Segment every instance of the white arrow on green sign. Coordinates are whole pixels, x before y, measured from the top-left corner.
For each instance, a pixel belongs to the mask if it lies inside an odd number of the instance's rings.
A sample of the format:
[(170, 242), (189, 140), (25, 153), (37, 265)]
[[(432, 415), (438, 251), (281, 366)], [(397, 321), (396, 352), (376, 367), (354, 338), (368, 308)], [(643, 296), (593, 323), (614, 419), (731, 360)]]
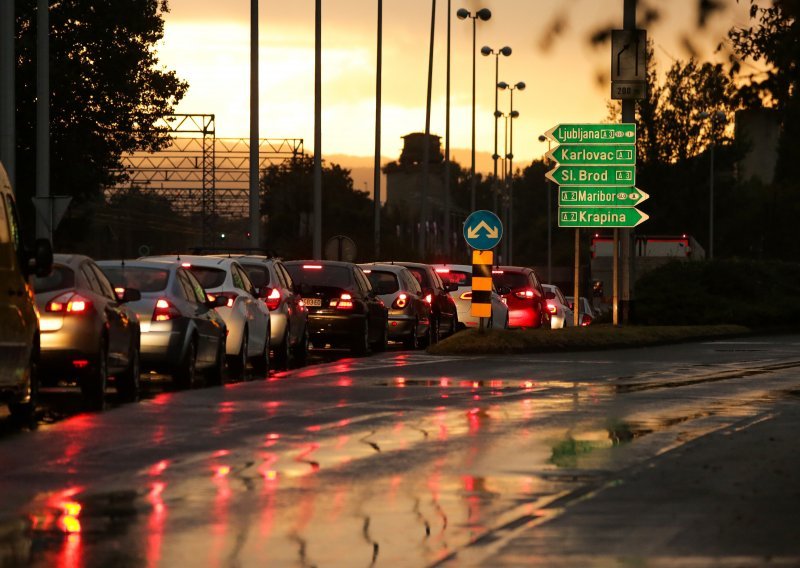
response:
[(558, 164), (568, 165), (572, 164), (591, 165), (634, 165), (636, 161), (636, 148), (634, 144), (597, 145), (590, 144), (561, 144), (547, 153), (547, 157)]
[(564, 186), (559, 188), (559, 206), (604, 206), (609, 207), (636, 206), (649, 198), (649, 194), (635, 187), (576, 187)]
[(558, 226), (569, 228), (630, 228), (635, 227), (649, 218), (647, 214), (640, 211), (634, 207), (560, 207), (558, 211)]
[(560, 124), (545, 133), (547, 137), (560, 144), (571, 143), (596, 144), (616, 144), (635, 143), (636, 137), (636, 125), (632, 123), (622, 124)]
[(633, 186), (635, 182), (636, 167), (632, 165), (600, 165), (596, 166), (574, 165), (558, 165), (546, 173), (546, 177), (561, 186)]

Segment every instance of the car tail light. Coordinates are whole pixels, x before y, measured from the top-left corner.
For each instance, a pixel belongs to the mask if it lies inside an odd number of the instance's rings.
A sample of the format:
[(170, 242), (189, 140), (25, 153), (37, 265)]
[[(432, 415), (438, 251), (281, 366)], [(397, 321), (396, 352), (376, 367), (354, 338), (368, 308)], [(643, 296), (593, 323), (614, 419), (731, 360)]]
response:
[(340, 299), (334, 299), (330, 301), (330, 306), (342, 310), (349, 310), (354, 308), (354, 303), (351, 294), (345, 292), (341, 294)]
[(269, 310), (273, 311), (278, 308), (281, 300), (281, 293), (277, 288), (273, 288), (266, 298), (266, 303)]
[(547, 302), (547, 309), (552, 315), (556, 315), (557, 313), (557, 309), (556, 305), (550, 302)]
[(180, 317), (180, 313), (167, 299), (159, 298), (156, 303), (152, 318), (153, 321), (160, 322), (169, 321)]
[(445, 268), (436, 268), (435, 271), (436, 273), (441, 274), (449, 274), (450, 270)]
[(504, 271), (502, 270), (492, 270), (492, 274), (504, 274)]
[(232, 308), (238, 296), (236, 293), (230, 292), (221, 292), (213, 294), (207, 294), (210, 300), (214, 299), (221, 296), (227, 299), (227, 304), (223, 307)]
[(535, 295), (533, 290), (531, 289), (523, 289), (525, 290), (520, 290), (514, 293), (514, 294), (517, 298), (524, 299), (533, 299)]
[(317, 270), (321, 270), (323, 266), (319, 265), (303, 265), (303, 269), (309, 270), (307, 269)]
[(581, 326), (586, 326), (590, 325), (592, 321), (592, 317), (587, 314), (583, 314), (581, 324)]
[(400, 293), (398, 297), (394, 301), (392, 305), (393, 308), (400, 309), (404, 308), (408, 303), (408, 296), (404, 293)]
[(432, 304), (433, 297), (430, 293), (426, 295), (424, 299), (426, 303), (431, 304)]
[(91, 310), (92, 306), (91, 301), (77, 293), (73, 292), (68, 292), (58, 296), (46, 304), (45, 312), (67, 314), (76, 314), (85, 313)]
[(464, 292), (460, 295), (460, 299), (463, 300), (471, 300), (472, 298), (472, 291), (466, 291), (468, 292)]

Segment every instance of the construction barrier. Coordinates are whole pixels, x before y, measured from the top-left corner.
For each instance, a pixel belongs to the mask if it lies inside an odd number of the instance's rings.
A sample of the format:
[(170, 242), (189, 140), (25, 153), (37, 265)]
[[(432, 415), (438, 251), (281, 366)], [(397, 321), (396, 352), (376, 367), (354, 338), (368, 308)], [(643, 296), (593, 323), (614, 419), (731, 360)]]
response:
[(474, 317), (487, 318), (491, 318), (492, 279), (493, 251), (489, 250), (485, 251), (473, 250), (472, 257), (472, 288), (471, 315)]

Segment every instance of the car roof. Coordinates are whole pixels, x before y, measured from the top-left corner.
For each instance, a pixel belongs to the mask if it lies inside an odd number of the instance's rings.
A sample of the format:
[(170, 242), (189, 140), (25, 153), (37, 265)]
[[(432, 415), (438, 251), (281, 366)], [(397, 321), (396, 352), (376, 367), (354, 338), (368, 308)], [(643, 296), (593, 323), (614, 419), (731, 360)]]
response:
[(60, 264), (65, 265), (72, 266), (76, 266), (87, 260), (92, 260), (91, 258), (85, 255), (76, 254), (68, 253), (58, 253), (53, 255), (53, 261)]
[(520, 266), (502, 265), (494, 267), (495, 269), (500, 270), (511, 272), (518, 272), (535, 271), (529, 267)]
[(240, 254), (215, 254), (211, 256), (223, 258), (232, 258), (237, 260), (242, 264), (248, 261), (251, 263), (258, 262), (266, 264), (271, 263), (279, 259), (262, 255)]
[(472, 265), (460, 264), (435, 264), (431, 265), (434, 269), (438, 268), (441, 269), (445, 269), (457, 271), (461, 271), (472, 272)]
[(395, 264), (379, 263), (364, 263), (358, 265), (363, 269), (375, 269), (387, 271), (396, 273), (400, 273), (409, 269), (407, 267)]
[(354, 263), (341, 261), (323, 260), (295, 260), (291, 261), (284, 262), (284, 265), (291, 266), (295, 266), (305, 264), (316, 264), (324, 266), (332, 266), (351, 267), (356, 266)]
[(168, 260), (174, 262), (187, 263), (202, 266), (212, 266), (217, 265), (223, 267), (227, 267), (234, 263), (238, 264), (237, 259), (225, 257), (194, 255), (162, 255), (164, 256), (142, 257), (136, 260)]
[(103, 260), (96, 262), (99, 267), (114, 267), (118, 266), (122, 268), (130, 267), (143, 268), (159, 268), (172, 269), (180, 267), (180, 262), (176, 261), (158, 260)]
[(430, 264), (415, 262), (395, 261), (389, 262), (381, 262), (381, 264), (394, 264), (407, 267), (408, 268), (417, 268), (428, 269), (433, 267)]

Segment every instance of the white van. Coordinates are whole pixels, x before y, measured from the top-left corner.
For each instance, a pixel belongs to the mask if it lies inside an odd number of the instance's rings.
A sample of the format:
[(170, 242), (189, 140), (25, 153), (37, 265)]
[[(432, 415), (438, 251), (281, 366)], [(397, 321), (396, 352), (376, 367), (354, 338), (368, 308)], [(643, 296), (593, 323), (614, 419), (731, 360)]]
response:
[(23, 246), (15, 197), (5, 170), (0, 163), (0, 401), (7, 403), (13, 418), (30, 419), (34, 414), (38, 391), (38, 380), (36, 374), (36, 365), (39, 353), (39, 319), (35, 306), (33, 289), (28, 278), (34, 274), (46, 275), (52, 267), (52, 250), (47, 240), (37, 240), (35, 254), (31, 255)]

